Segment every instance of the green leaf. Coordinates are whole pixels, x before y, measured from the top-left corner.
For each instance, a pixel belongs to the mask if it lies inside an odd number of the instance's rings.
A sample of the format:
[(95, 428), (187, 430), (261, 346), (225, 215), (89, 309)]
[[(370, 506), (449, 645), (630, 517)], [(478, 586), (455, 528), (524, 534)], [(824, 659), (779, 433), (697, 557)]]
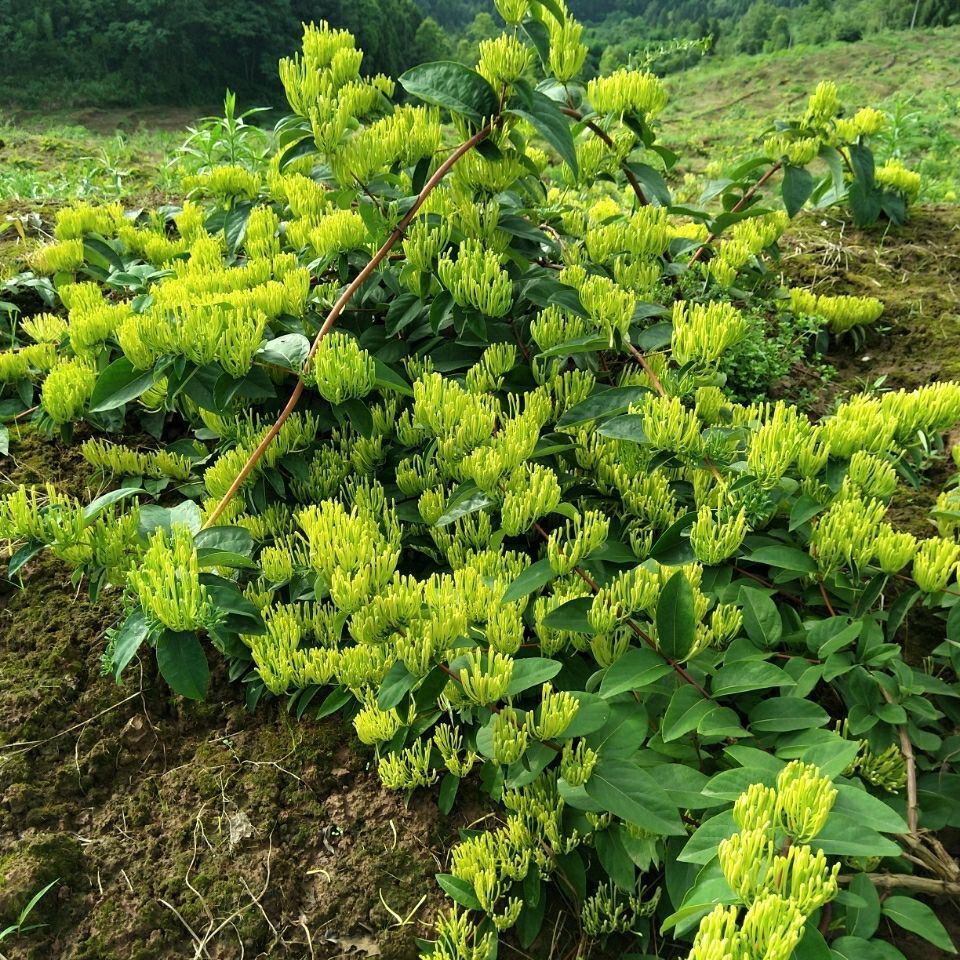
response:
[(122, 500), (146, 492), (140, 487), (124, 487), (104, 494), (91, 501), (83, 510), (83, 517), (86, 522), (91, 522), (107, 507)]
[(639, 443), (647, 443), (648, 439), (643, 428), (644, 417), (640, 414), (625, 414), (609, 420), (597, 428), (597, 433), (613, 439), (624, 440)]
[(548, 613), (543, 620), (543, 625), (553, 629), (592, 634), (596, 632), (590, 623), (587, 615), (593, 601), (593, 597), (580, 597), (567, 601)]
[(90, 413), (104, 412), (118, 408), (142, 394), (160, 379), (167, 365), (162, 364), (147, 371), (136, 370), (126, 357), (120, 357), (101, 372), (94, 386), (89, 403)]
[(732, 811), (727, 810), (703, 822), (691, 836), (683, 848), (677, 859), (683, 862), (705, 864), (711, 861), (717, 854), (717, 849), (720, 841), (727, 839), (738, 831), (739, 827), (734, 820)]
[(782, 195), (788, 216), (793, 219), (803, 207), (811, 195), (815, 185), (814, 177), (806, 169), (786, 163), (783, 168)]
[(694, 608), (693, 590), (683, 571), (676, 571), (661, 591), (656, 610), (656, 623), (659, 646), (664, 654), (674, 660), (682, 660), (687, 657), (695, 644), (697, 619)]
[(412, 388), (406, 380), (378, 358), (374, 358), (376, 382), (378, 388), (395, 392), (405, 396), (412, 397), (414, 393)]
[(606, 699), (628, 691), (640, 690), (672, 672), (672, 667), (655, 651), (648, 647), (629, 649), (606, 670), (600, 685), (600, 695)]
[(575, 145), (569, 121), (561, 111), (559, 104), (539, 91), (533, 90), (529, 102), (520, 98), (512, 104), (509, 112), (528, 121), (547, 143), (555, 149), (561, 158), (571, 169), (575, 177), (579, 174)]
[(696, 729), (703, 718), (714, 709), (716, 703), (704, 697), (692, 685), (685, 685), (678, 688), (673, 695), (664, 714), (661, 730), (661, 738), (666, 742), (670, 742)]
[(255, 542), (247, 530), (241, 527), (231, 526), (217, 526), (203, 529), (197, 533), (193, 541), (198, 550), (214, 550), (248, 557), (253, 553)]
[(808, 920), (805, 926), (802, 939), (791, 956), (791, 960), (832, 960), (830, 948), (813, 921)]
[(9, 431), (6, 426), (0, 425), (0, 455), (5, 456), (9, 454)]
[(478, 124), (496, 115), (499, 110), (499, 101), (496, 93), (488, 82), (477, 73), (460, 63), (449, 61), (438, 61), (413, 67), (398, 78), (400, 83), (408, 93), (428, 103), (439, 106), (466, 117)]
[(668, 185), (662, 175), (653, 167), (644, 163), (629, 161), (626, 165), (642, 186), (644, 194), (648, 200), (655, 201), (658, 206), (668, 207), (672, 204), (672, 200)]
[(435, 877), (439, 885), (454, 901), (468, 909), (480, 911), (481, 907), (477, 899), (472, 885), (465, 880), (448, 874), (436, 874)]
[(507, 695), (513, 696), (531, 687), (538, 685), (551, 679), (559, 673), (563, 665), (560, 661), (546, 658), (534, 657), (513, 660), (512, 678), (507, 690)]
[(408, 671), (403, 661), (399, 660), (394, 663), (381, 682), (377, 698), (377, 705), (380, 710), (389, 710), (397, 706), (403, 698), (417, 683), (418, 677)]
[(159, 672), (174, 692), (190, 699), (200, 700), (204, 698), (209, 684), (209, 668), (206, 654), (198, 638), (194, 633), (165, 630), (157, 639), (156, 653)]
[(739, 599), (742, 606), (743, 622), (747, 634), (754, 644), (762, 649), (771, 649), (778, 643), (782, 635), (782, 621), (774, 603), (763, 591), (750, 587), (743, 587), (740, 591)]
[(807, 496), (801, 496), (794, 504), (791, 510), (789, 522), (789, 531), (792, 532), (821, 512), (826, 508), (823, 505), (811, 497)]
[(843, 936), (831, 942), (831, 957), (835, 960), (906, 960), (902, 952), (884, 941), (873, 939), (869, 940), (856, 936)]
[(850, 934), (868, 939), (876, 933), (879, 924), (881, 909), (880, 901), (876, 888), (865, 873), (858, 873), (853, 878), (847, 889), (862, 900), (862, 906), (846, 906), (846, 928)]
[(311, 344), (307, 337), (301, 334), (288, 334), (269, 341), (256, 353), (257, 360), (297, 372), (301, 370), (309, 352)]
[(844, 814), (855, 820), (870, 824), (873, 828), (883, 833), (906, 834), (909, 828), (905, 820), (884, 801), (853, 785), (839, 783), (835, 785), (838, 792), (834, 807), (834, 813)]
[(897, 895), (889, 897), (882, 903), (882, 914), (902, 928), (921, 937), (947, 953), (956, 955), (957, 951), (948, 933), (932, 909), (920, 901), (910, 897)]
[(143, 611), (138, 608), (129, 615), (113, 638), (109, 648), (110, 660), (110, 668), (115, 680), (119, 682), (121, 673), (133, 658), (150, 633)]
[(636, 868), (624, 845), (621, 831), (626, 828), (616, 823), (594, 834), (594, 844), (600, 864), (608, 875), (621, 890), (632, 892), (636, 885)]
[(713, 677), (712, 692), (715, 696), (726, 696), (756, 690), (792, 686), (794, 682), (782, 669), (764, 661), (739, 661), (722, 667)]
[(749, 561), (783, 569), (804, 573), (815, 573), (818, 569), (816, 563), (809, 554), (798, 548), (785, 545), (776, 544), (757, 548), (748, 557), (743, 558)]
[(749, 714), (749, 726), (753, 733), (776, 733), (815, 728), (827, 724), (830, 719), (829, 714), (818, 704), (808, 700), (791, 697), (774, 697), (761, 701)]
[(504, 593), (501, 602), (505, 604), (519, 600), (540, 589), (556, 576), (551, 567), (549, 559), (545, 558), (528, 566), (510, 585)]
[(865, 823), (839, 813), (834, 808), (823, 829), (811, 843), (811, 847), (822, 849), (824, 853), (834, 856), (867, 857), (891, 857), (900, 855), (900, 847)]
[(661, 787), (649, 773), (629, 761), (601, 758), (586, 785), (586, 793), (616, 816), (656, 834), (682, 836), (686, 832), (675, 807)]
[(558, 428), (573, 426), (586, 422), (622, 413), (628, 409), (630, 405), (641, 401), (650, 394), (648, 389), (641, 387), (622, 387), (600, 390), (567, 410), (556, 424)]
[(441, 527), (447, 525), (462, 517), (493, 505), (495, 501), (472, 482), (468, 481), (460, 486), (451, 497), (444, 512), (434, 526)]

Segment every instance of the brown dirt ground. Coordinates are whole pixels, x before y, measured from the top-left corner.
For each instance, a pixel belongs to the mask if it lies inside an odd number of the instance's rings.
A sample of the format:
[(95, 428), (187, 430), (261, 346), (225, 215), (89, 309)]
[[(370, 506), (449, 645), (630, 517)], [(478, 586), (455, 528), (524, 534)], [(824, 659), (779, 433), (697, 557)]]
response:
[[(28, 591), (0, 581), (0, 916), (4, 921), (49, 880), (61, 880), (32, 915), (49, 926), (0, 946), (11, 960), (56, 957), (65, 960), (154, 960), (185, 957), (311, 958), (348, 955), (403, 958), (416, 956), (414, 937), (428, 933), (427, 923), (443, 900), (433, 879), (452, 840), (454, 822), (437, 813), (435, 797), (423, 791), (405, 807), (401, 796), (385, 793), (348, 727), (336, 720), (297, 723), (275, 704), (251, 717), (242, 706), (242, 691), (216, 672), (208, 701), (196, 705), (172, 696), (156, 675), (152, 657), (132, 665), (122, 688), (99, 672), (103, 635), (118, 613), (115, 596), (93, 604), (71, 586), (64, 568), (53, 560), (38, 560), (24, 573)], [(76, 491), (82, 473), (75, 450), (27, 439), (12, 446), (13, 482), (49, 477)], [(400, 926), (390, 911), (410, 921)]]

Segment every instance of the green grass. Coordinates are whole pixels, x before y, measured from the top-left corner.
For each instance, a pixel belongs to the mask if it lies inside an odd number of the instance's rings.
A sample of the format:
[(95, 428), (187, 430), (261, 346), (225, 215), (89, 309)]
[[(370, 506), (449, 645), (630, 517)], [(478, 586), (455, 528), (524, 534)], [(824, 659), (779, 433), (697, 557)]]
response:
[(849, 112), (868, 105), (884, 109), (895, 118), (891, 129), (876, 146), (879, 161), (897, 155), (924, 176), (920, 201), (956, 201), (960, 195), (960, 174), (955, 161), (960, 148), (960, 27), (874, 35), (857, 43), (834, 42), (817, 48), (799, 47), (771, 54), (705, 60), (689, 70), (668, 77), (666, 83), (672, 99), (658, 125), (663, 140), (681, 154), (681, 172), (700, 173), (718, 161), (726, 163), (744, 156), (751, 146), (759, 146), (763, 132), (776, 119), (801, 115), (807, 97), (821, 80), (835, 80)]
[(75, 199), (111, 200), (168, 193), (176, 187), (177, 177), (166, 160), (185, 137), (184, 127), (190, 118), (175, 110), (138, 119), (131, 115), (117, 112), (88, 110), (81, 114), (60, 114), (23, 117), (16, 120), (0, 118), (0, 199), (13, 202), (34, 201), (69, 201)]

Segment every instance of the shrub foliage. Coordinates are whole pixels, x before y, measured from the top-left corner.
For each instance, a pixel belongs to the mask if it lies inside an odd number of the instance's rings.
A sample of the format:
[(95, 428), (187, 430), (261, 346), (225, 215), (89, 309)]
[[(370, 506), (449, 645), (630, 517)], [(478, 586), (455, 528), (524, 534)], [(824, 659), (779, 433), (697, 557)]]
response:
[[(25, 306), (0, 361), (4, 413), (68, 437), (83, 423), (83, 455), (110, 480), (109, 491), (87, 505), (48, 487), (17, 489), (0, 502), (0, 534), (12, 544), (12, 573), (43, 548), (70, 563), (94, 593), (107, 583), (123, 588), (128, 616), (113, 633), (105, 663), (118, 679), (132, 658), (153, 649), (161, 675), (183, 697), (204, 697), (211, 656), (226, 659), (250, 706), (280, 696), (299, 717), (345, 712), (390, 790), (434, 789), (448, 811), (465, 777), (479, 783), (501, 814), (496, 827), (462, 838), (439, 881), (457, 905), (440, 919), (428, 955), (487, 959), (503, 930), (527, 947), (538, 938), (551, 897), (565, 899), (587, 937), (633, 936), (647, 955), (781, 959), (876, 956), (880, 916), (950, 949), (944, 928), (914, 892), (949, 892), (957, 868), (930, 832), (959, 822), (955, 799), (958, 517), (950, 492), (937, 503), (938, 535), (918, 539), (886, 517), (901, 486), (916, 483), (936, 439), (960, 419), (960, 384), (850, 397), (816, 422), (786, 402), (736, 403), (725, 390), (724, 357), (748, 332), (745, 311), (781, 311), (836, 337), (877, 320), (881, 302), (777, 290), (768, 268), (788, 219), (806, 204), (849, 203), (857, 220), (902, 219), (916, 184), (907, 170), (875, 169), (868, 143), (885, 118), (870, 107), (844, 117), (833, 85), (820, 84), (803, 115), (772, 130), (763, 152), (705, 188), (704, 209), (672, 205), (667, 179), (675, 157), (657, 142), (654, 123), (667, 95), (656, 77), (627, 69), (578, 85), (585, 53), (579, 26), (556, 0), (496, 0), (509, 29), (482, 45), (478, 66), (428, 62), (400, 76), (405, 102), (389, 78), (360, 78), (360, 56), (348, 32), (308, 25), (301, 52), (279, 68), (291, 107), (270, 157), (204, 167), (181, 206), (132, 216), (119, 207), (68, 207), (27, 271), (6, 282), (7, 299)], [(912, 607), (926, 608), (930, 638), (920, 664), (906, 661), (899, 632)]]

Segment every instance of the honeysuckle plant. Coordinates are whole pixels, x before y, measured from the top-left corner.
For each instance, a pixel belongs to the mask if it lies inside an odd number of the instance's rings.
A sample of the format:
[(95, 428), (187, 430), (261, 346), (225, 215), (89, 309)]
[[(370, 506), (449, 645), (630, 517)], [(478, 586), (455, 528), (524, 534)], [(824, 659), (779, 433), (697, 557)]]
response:
[[(786, 402), (735, 403), (725, 392), (720, 360), (745, 336), (747, 303), (800, 313), (838, 335), (878, 319), (882, 303), (775, 289), (765, 265), (789, 219), (807, 200), (875, 203), (894, 218), (910, 178), (874, 170), (866, 139), (884, 122), (877, 110), (842, 119), (834, 87), (819, 86), (802, 121), (781, 127), (760, 156), (708, 193), (720, 198), (720, 213), (672, 205), (667, 179), (675, 156), (657, 141), (653, 122), (668, 96), (658, 77), (636, 70), (578, 83), (586, 52), (580, 27), (558, 0), (496, 0), (507, 30), (483, 44), (475, 71), (457, 63), (427, 63), (394, 80), (364, 76), (352, 36), (325, 24), (305, 26), (302, 51), (279, 67), (293, 114), (276, 128), (276, 150), (261, 167), (218, 165), (190, 179), (182, 205), (130, 218), (118, 207), (68, 207), (6, 295), (45, 302), (18, 319), (0, 363), (3, 413), (69, 439), (78, 421), (93, 434), (79, 449), (111, 490), (87, 505), (49, 486), (17, 489), (0, 500), (0, 536), (11, 545), (11, 576), (43, 548), (70, 564), (95, 594), (105, 583), (122, 590), (127, 614), (113, 632), (105, 659), (115, 677), (149, 649), (174, 692), (199, 699), (207, 691), (210, 656), (225, 658), (250, 707), (280, 697), (299, 718), (343, 712), (388, 790), (435, 790), (441, 809), (451, 810), (463, 779), (476, 780), (499, 813), (495, 826), (458, 842), (439, 881), (457, 905), (439, 920), (424, 955), (488, 960), (505, 931), (526, 948), (537, 940), (553, 900), (565, 900), (585, 938), (625, 938), (648, 955), (720, 959), (873, 956), (880, 915), (952, 950), (935, 914), (912, 894), (956, 892), (957, 868), (932, 832), (957, 823), (952, 733), (958, 714), (957, 525), (947, 502), (938, 503), (939, 535), (918, 538), (889, 520), (888, 507), (902, 485), (919, 482), (917, 449), (960, 422), (960, 383), (849, 397), (816, 422)], [(900, 627), (918, 602), (941, 631), (920, 663), (906, 660)], [(782, 171), (784, 210), (764, 191)], [(152, 436), (152, 447), (123, 442), (128, 429)], [(819, 158), (829, 165), (823, 185), (805, 167)]]

